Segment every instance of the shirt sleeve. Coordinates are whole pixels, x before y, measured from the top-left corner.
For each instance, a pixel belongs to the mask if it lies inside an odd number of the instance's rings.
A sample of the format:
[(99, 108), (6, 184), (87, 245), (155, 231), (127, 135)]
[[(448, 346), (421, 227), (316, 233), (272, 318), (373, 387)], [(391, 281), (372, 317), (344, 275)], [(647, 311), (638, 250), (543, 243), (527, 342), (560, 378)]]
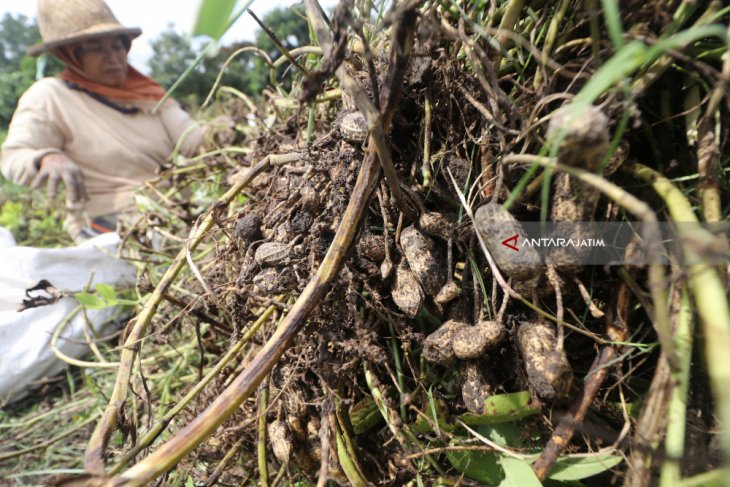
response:
[(194, 120), (175, 102), (171, 103), (161, 111), (161, 115), (163, 123), (167, 132), (176, 145), (183, 156), (188, 157), (192, 157), (198, 154), (198, 151), (203, 142), (203, 136), (202, 127)]
[(50, 115), (52, 111), (51, 102), (48, 91), (36, 83), (21, 97), (8, 129), (8, 133), (0, 154), (0, 168), (4, 177), (16, 183), (23, 184), (29, 184), (37, 174), (42, 157), (50, 153), (62, 153), (64, 142), (64, 135)]

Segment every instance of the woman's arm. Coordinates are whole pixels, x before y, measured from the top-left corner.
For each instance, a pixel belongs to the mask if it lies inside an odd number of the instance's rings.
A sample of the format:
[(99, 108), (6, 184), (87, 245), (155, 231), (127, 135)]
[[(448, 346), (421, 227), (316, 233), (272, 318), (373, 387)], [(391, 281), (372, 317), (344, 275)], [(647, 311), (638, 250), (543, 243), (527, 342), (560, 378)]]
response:
[(192, 157), (198, 155), (202, 150), (202, 145), (212, 143), (225, 146), (231, 144), (236, 136), (234, 119), (227, 115), (221, 115), (201, 125), (194, 120), (184, 111), (175, 104), (174, 108), (170, 107), (163, 111), (163, 121), (168, 132), (173, 140), (178, 141), (182, 140), (179, 151), (186, 157)]
[(176, 144), (180, 144), (180, 153), (186, 157), (192, 157), (198, 154), (199, 149), (203, 142), (203, 128), (194, 120), (175, 102), (168, 102), (170, 106), (164, 107), (160, 112), (163, 124), (170, 137)]
[(0, 155), (0, 166), (3, 176), (14, 182), (22, 184), (30, 184), (37, 175), (44, 156), (53, 153), (62, 154), (62, 149), (64, 142), (64, 137), (52, 117), (48, 96), (48, 91), (37, 82), (21, 97), (9, 127), (7, 137), (3, 145)]

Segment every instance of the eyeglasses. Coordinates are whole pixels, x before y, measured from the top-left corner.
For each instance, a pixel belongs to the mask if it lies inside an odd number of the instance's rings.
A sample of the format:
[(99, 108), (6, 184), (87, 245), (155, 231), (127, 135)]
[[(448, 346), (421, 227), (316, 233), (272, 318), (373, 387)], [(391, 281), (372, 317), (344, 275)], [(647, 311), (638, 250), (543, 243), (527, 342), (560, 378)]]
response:
[(121, 39), (116, 38), (109, 40), (102, 40), (82, 42), (78, 51), (79, 55), (90, 55), (96, 57), (102, 57), (108, 54), (117, 54), (128, 51), (128, 44)]

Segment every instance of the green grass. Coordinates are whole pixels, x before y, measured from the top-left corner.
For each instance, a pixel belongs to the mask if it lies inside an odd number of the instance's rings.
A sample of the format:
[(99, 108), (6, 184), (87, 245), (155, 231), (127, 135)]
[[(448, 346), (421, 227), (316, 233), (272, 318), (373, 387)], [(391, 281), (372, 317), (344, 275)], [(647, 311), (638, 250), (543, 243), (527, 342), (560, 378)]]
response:
[(15, 184), (0, 176), (0, 225), (9, 230), (14, 236), (18, 245), (38, 247), (65, 247), (74, 243), (63, 227), (65, 212), (64, 208), (54, 208), (43, 190), (33, 190), (29, 187)]

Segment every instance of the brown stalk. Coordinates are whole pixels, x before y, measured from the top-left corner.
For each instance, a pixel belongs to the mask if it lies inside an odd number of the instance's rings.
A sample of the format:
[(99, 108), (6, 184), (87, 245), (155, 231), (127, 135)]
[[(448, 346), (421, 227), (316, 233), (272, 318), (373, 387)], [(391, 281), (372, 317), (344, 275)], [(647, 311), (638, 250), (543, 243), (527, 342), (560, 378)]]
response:
[(283, 44), (276, 34), (257, 17), (249, 8), (248, 12), (254, 20), (269, 37), (285, 58), (301, 73), (306, 75), (308, 72), (305, 68), (301, 66)]
[[(325, 295), (345, 258), (357, 232), (360, 221), (369, 201), (370, 196), (377, 183), (380, 164), (376, 150), (371, 149), (376, 143), (372, 134), (367, 153), (361, 167), (352, 195), (331, 245), (319, 268), (276, 331), (249, 365), (204, 411), (148, 457), (121, 475), (110, 479), (104, 485), (110, 486), (131, 485), (143, 485), (153, 480), (172, 467), (206, 438), (236, 410), (242, 402), (252, 395), (261, 381), (272, 369), (306, 321), (309, 315)], [(395, 31), (390, 68), (381, 96), (382, 132), (388, 130), (396, 104), (396, 99), (399, 94), (415, 27), (415, 11), (404, 12), (401, 24), (395, 26)], [(318, 34), (324, 30), (316, 27), (325, 24), (315, 0), (305, 1), (308, 16)], [(184, 260), (184, 249), (176, 260)], [(240, 182), (235, 188), (242, 187)]]
[(719, 181), (720, 153), (714, 128), (714, 113), (708, 110), (702, 118), (698, 128), (698, 139), (697, 148), (699, 183), (699, 193), (703, 212), (706, 221), (711, 222), (721, 221), (722, 215)]
[(240, 451), (247, 440), (247, 437), (242, 437), (228, 450), (213, 472), (206, 481), (206, 487), (211, 487), (215, 485), (220, 485), (218, 482), (219, 478), (228, 467), (231, 462)]
[(567, 415), (563, 416), (537, 461), (532, 466), (534, 472), (540, 480), (544, 480), (548, 475), (558, 457), (570, 442), (577, 426), (583, 421), (588, 410), (609, 372), (608, 364), (613, 361), (617, 353), (616, 347), (604, 345), (584, 380), (583, 388), (569, 410)]
[(705, 112), (698, 125), (698, 133), (697, 152), (699, 180), (699, 193), (705, 220), (709, 222), (722, 221), (722, 213), (719, 183), (720, 151), (718, 145), (718, 138), (714, 131), (714, 120), (720, 108), (720, 104), (727, 92), (727, 86), (730, 82), (730, 54), (726, 53), (720, 78), (713, 89)]
[(233, 333), (233, 329), (226, 324), (222, 323), (200, 309), (194, 309), (190, 310), (192, 303), (186, 303), (166, 292), (163, 295), (164, 300), (179, 308), (184, 312), (192, 313), (201, 322), (210, 324), (214, 327), (229, 334), (229, 335)]
[[(502, 123), (495, 118), (494, 114), (504, 113), (508, 115), (501, 118), (518, 117), (513, 104), (504, 91), (500, 88), (497, 76), (486, 52), (465, 32), (465, 26), (461, 22), (458, 29), (442, 18), (440, 25), (441, 30), (449, 37), (462, 42), (464, 51), (472, 64), (475, 75), (487, 96), (488, 102), (491, 108), (491, 112), (485, 109), (482, 113), (490, 123), (494, 123), (503, 132), (510, 132), (518, 134), (509, 129)], [(468, 90), (462, 89), (463, 93), (469, 98)], [(503, 140), (500, 147), (504, 147)]]
[(388, 185), (394, 200), (399, 209), (410, 218), (415, 220), (416, 216), (413, 209), (405, 203), (395, 168), (393, 164), (387, 139), (385, 134), (390, 126), (396, 103), (402, 89), (402, 82), (408, 62), (408, 54), (412, 50), (414, 28), (416, 20), (416, 12), (412, 10), (405, 10), (402, 14), (400, 24), (394, 32), (389, 61), (390, 68), (383, 83), (383, 88), (380, 94), (380, 110), (371, 102), (366, 92), (349, 72), (346, 66), (342, 64), (336, 69), (335, 74), (345, 91), (351, 94), (358, 108), (366, 117), (370, 134), (368, 149), (374, 145)]
[(329, 471), (331, 438), (331, 434), (329, 422), (329, 414), (323, 414), (322, 417), (319, 435), (321, 444), (321, 463), (318, 475), (317, 487), (325, 487), (328, 481)]
[(659, 359), (646, 401), (636, 426), (636, 432), (634, 436), (634, 446), (627, 462), (628, 468), (624, 486), (629, 487), (642, 487), (648, 485), (651, 471), (650, 463), (659, 434), (663, 428), (671, 390), (671, 371), (665, 354), (663, 352)]
[(238, 355), (244, 346), (249, 343), (251, 339), (271, 316), (275, 310), (275, 306), (270, 305), (246, 331), (243, 336), (208, 372), (205, 377), (201, 380), (181, 398), (173, 408), (168, 411), (151, 426), (143, 437), (139, 439), (136, 443), (109, 472), (110, 475), (118, 473), (144, 449), (150, 446), (155, 439), (163, 432), (172, 421), (221, 371), (232, 359)]

